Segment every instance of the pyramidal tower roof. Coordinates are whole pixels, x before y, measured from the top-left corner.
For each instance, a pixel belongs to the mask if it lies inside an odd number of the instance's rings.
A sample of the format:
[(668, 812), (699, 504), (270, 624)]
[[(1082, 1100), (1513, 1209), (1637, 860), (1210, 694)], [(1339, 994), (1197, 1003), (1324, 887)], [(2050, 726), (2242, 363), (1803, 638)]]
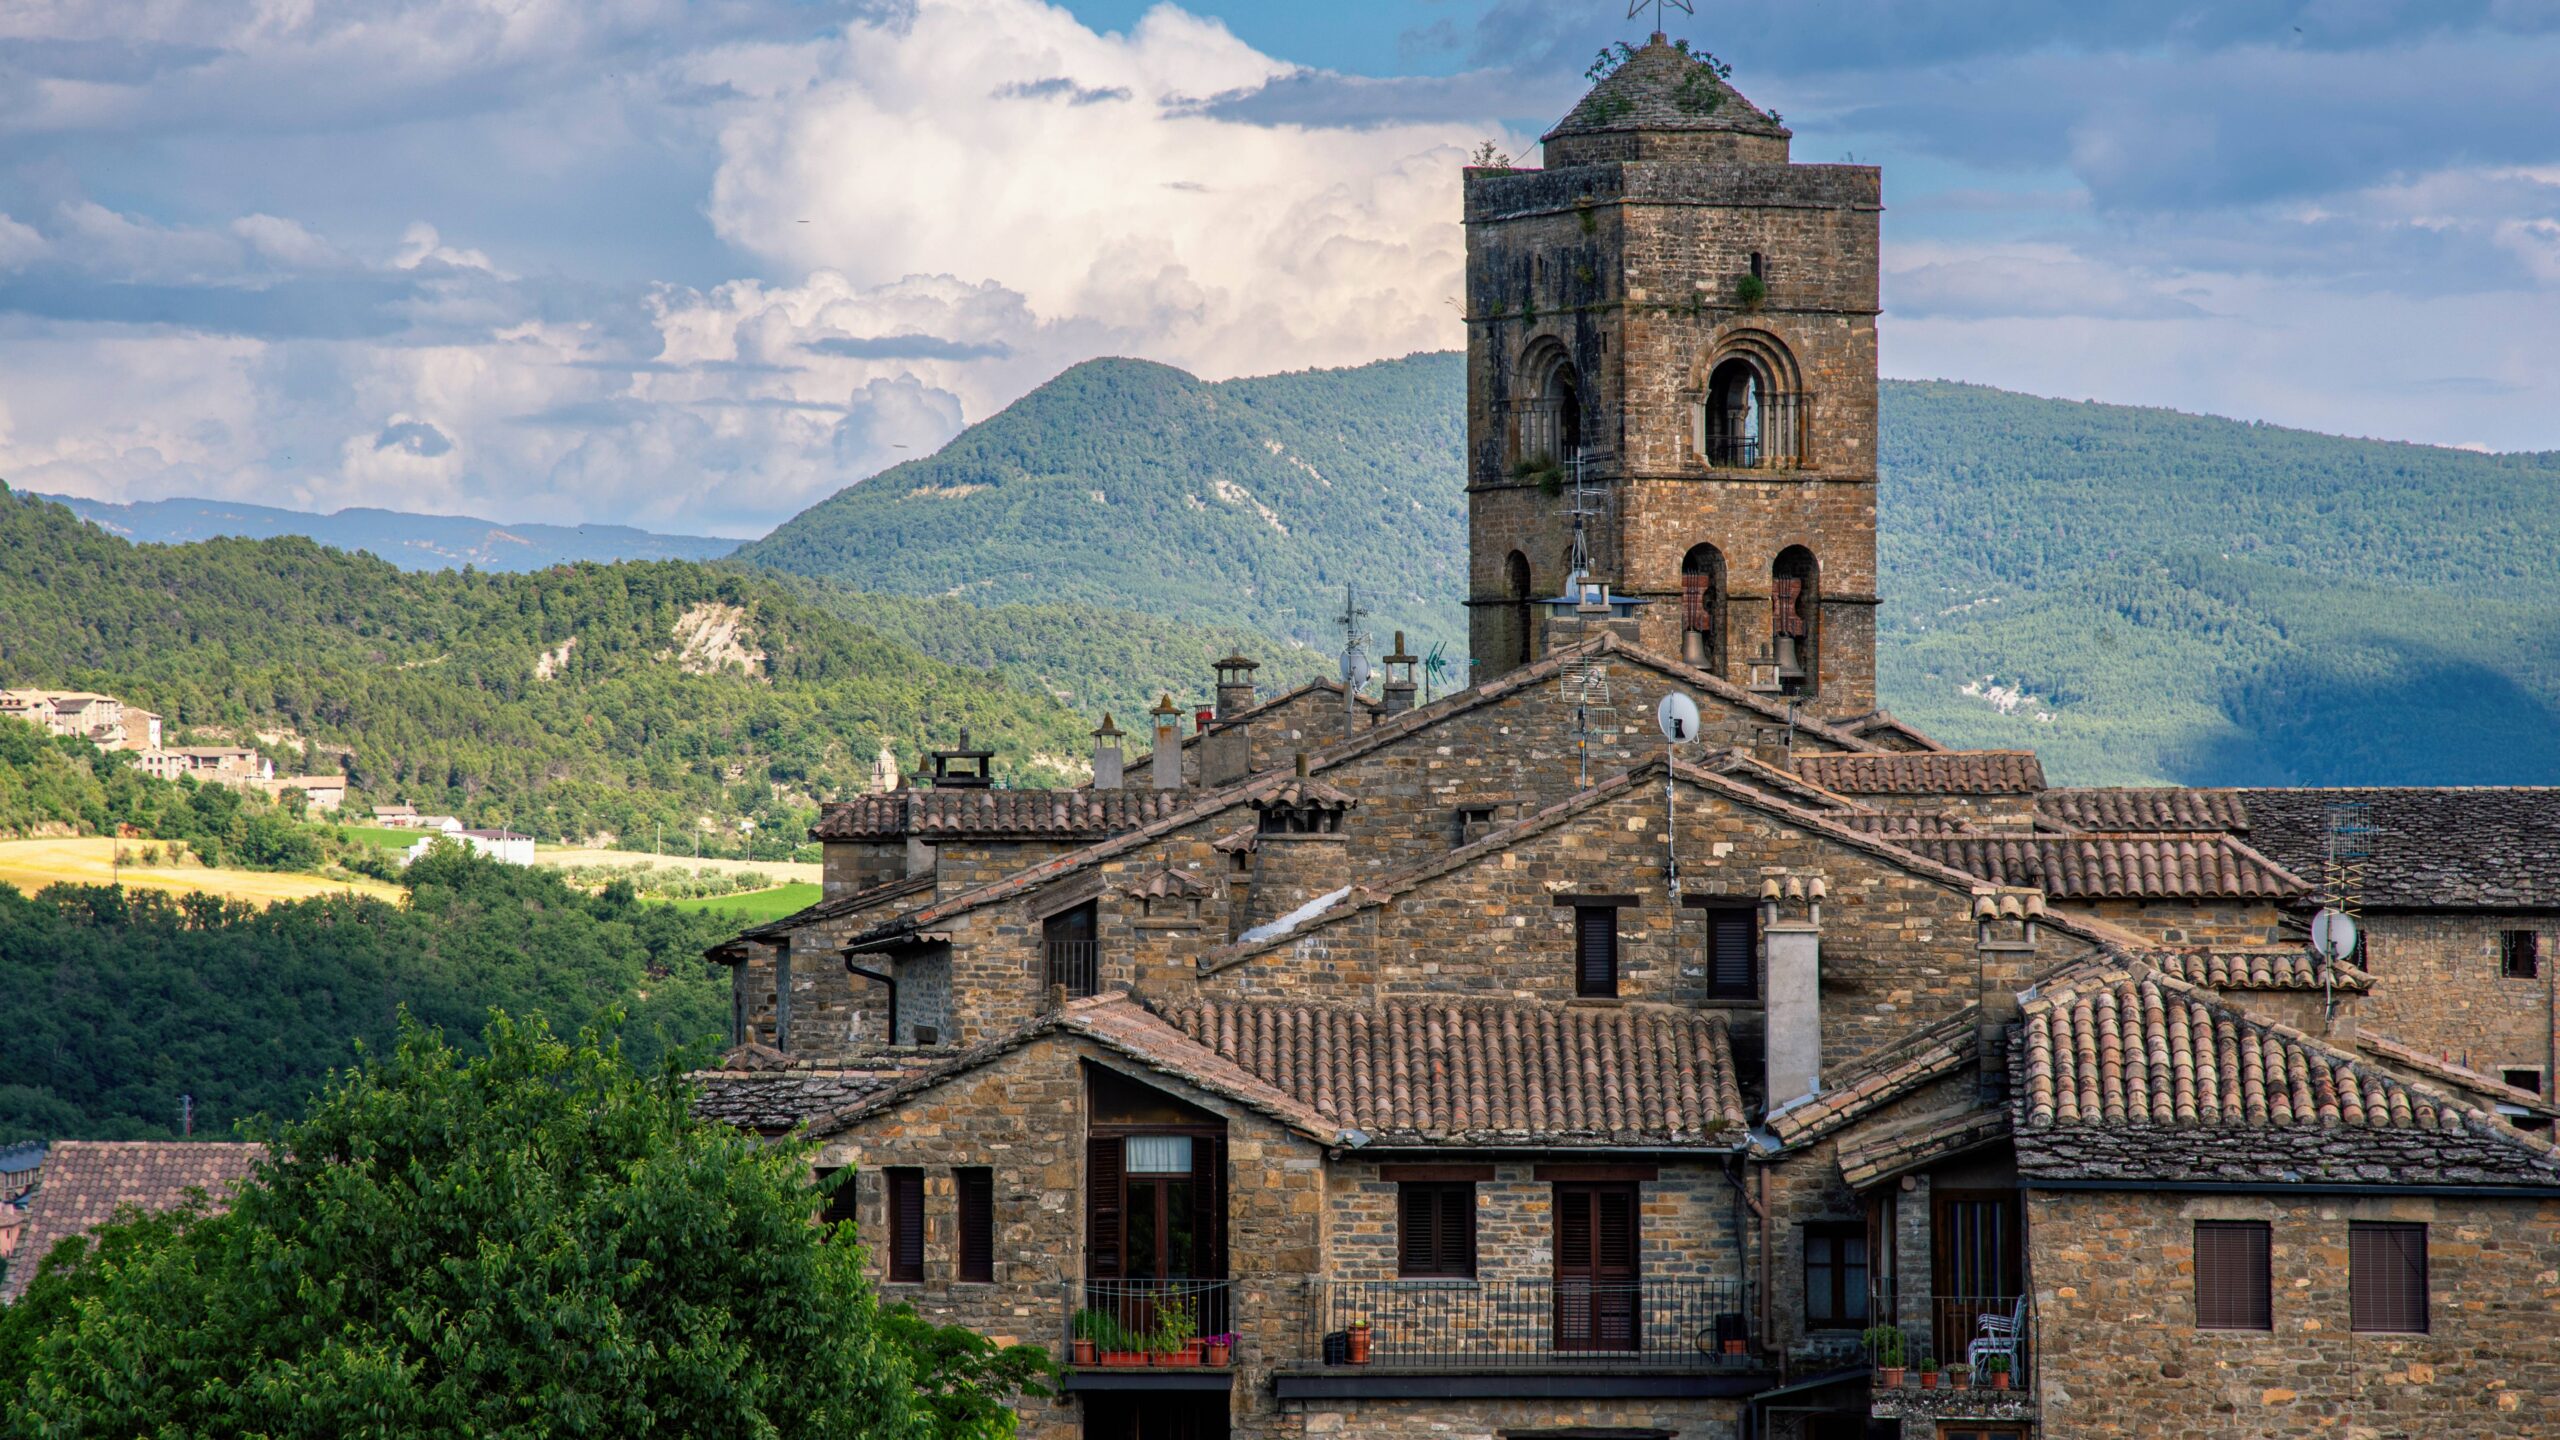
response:
[(1565, 118), (1542, 138), (1548, 167), (1622, 160), (1665, 160), (1701, 162), (1786, 163), (1790, 131), (1728, 84), (1712, 66), (1657, 33), (1589, 91)]

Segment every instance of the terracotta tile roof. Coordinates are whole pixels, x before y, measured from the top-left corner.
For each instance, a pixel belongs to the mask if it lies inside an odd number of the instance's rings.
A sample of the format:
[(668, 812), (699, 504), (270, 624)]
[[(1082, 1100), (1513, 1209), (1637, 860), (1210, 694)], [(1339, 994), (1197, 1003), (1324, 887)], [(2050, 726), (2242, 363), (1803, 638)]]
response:
[(1909, 837), (1958, 837), (1974, 835), (1976, 831), (1962, 820), (1946, 816), (1903, 812), (1850, 812), (1834, 816), (1840, 823), (1868, 834), (1894, 839)]
[(1373, 1144), (1479, 1145), (1530, 1142), (1541, 1146), (1736, 1143), (1743, 1137), (1743, 1115), (1723, 1016), (1676, 1007), (1643, 1005), (1603, 1007), (1527, 1001), (1393, 1000), (1371, 1006), (1204, 999), (1171, 1006), (1165, 1017), (1189, 1036), (1342, 1126), (1364, 1132)]
[(2010, 1133), (2011, 1118), (2007, 1108), (1968, 1106), (1842, 1141), (1836, 1156), (1844, 1180), (1852, 1189), (1862, 1189), (1905, 1172), (2006, 1139)]
[(2116, 788), (2064, 788), (2047, 790), (2036, 798), (2037, 813), (2065, 829), (2081, 831), (2249, 831), (2250, 815), (2238, 791), (2226, 789), (2194, 789), (2179, 787), (2120, 787)]
[(1730, 748), (1712, 753), (1698, 762), (1700, 767), (1771, 792), (1809, 808), (1834, 812), (1845, 818), (1870, 813), (1867, 807), (1850, 797), (1825, 789), (1800, 775), (1768, 763), (1739, 748)]
[(1197, 794), (1146, 788), (1049, 790), (960, 788), (903, 790), (826, 804), (810, 834), (820, 840), (880, 840), (904, 838), (1055, 838), (1098, 837), (1133, 829), (1180, 808)]
[(1944, 751), (1949, 748), (1885, 710), (1880, 709), (1864, 715), (1835, 722), (1843, 729), (1867, 739), (1878, 741), (1891, 749), (1914, 751)]
[(1248, 802), (1257, 811), (1274, 808), (1297, 809), (1348, 810), (1358, 803), (1351, 795), (1322, 781), (1290, 773)]
[(1937, 1080), (1971, 1067), (1979, 1050), (1979, 1012), (1969, 1007), (1909, 1034), (1897, 1044), (1831, 1076), (1821, 1094), (1794, 1104), (1785, 1097), (1772, 1097), (1782, 1108), (1768, 1114), (1763, 1125), (1785, 1147), (1809, 1142)]
[(2140, 965), (2039, 992), (2024, 1005), (2022, 1083), (2015, 1102), (2021, 1172), (2040, 1179), (2322, 1180), (2355, 1183), (2560, 1183), (2560, 1157), (2488, 1114), (2439, 1091), (2410, 1082), (2285, 1026), (2254, 1019), (2179, 981)]
[[(1238, 712), (1223, 723), (1249, 723), (1266, 717), (1271, 712), (1313, 693), (1324, 692), (1334, 697), (1338, 706), (1343, 687), (1339, 681), (1319, 679), (1309, 681)], [(1125, 774), (1135, 780), (1142, 781), (1152, 761), (1152, 742), (1147, 750), (1130, 752), (1124, 756)], [(1383, 708), (1382, 703), (1364, 694), (1355, 694), (1354, 699), (1362, 712), (1374, 718)], [(1202, 738), (1196, 729), (1181, 737), (1181, 744), (1187, 751)]]
[(0, 1291), (0, 1301), (14, 1301), (26, 1289), (43, 1257), (59, 1242), (109, 1221), (117, 1210), (128, 1205), (152, 1214), (178, 1208), (193, 1190), (203, 1190), (217, 1209), (226, 1204), (232, 1189), (249, 1176), (264, 1147), (252, 1144), (185, 1141), (65, 1141), (50, 1146), (36, 1191), (27, 1203), (27, 1225)]
[(2038, 887), (2055, 899), (2158, 898), (2298, 898), (2311, 892), (2310, 884), (2230, 835), (2214, 832), (2199, 834), (2147, 834), (1915, 836), (1897, 839), (1896, 843), (1995, 884)]
[(2560, 1110), (2534, 1091), (2520, 1089), (2473, 1069), (2450, 1056), (2425, 1051), (2382, 1034), (2358, 1030), (2354, 1047), (2394, 1068), (2412, 1070), (2427, 1079), (2451, 1086), (2464, 1094), (2488, 1103), (2510, 1105), (2542, 1116), (2560, 1116)]
[(2368, 992), (2374, 983), (2370, 974), (2350, 964), (2323, 965), (2306, 946), (2201, 950), (2144, 950), (2124, 957), (2145, 963), (2167, 975), (2196, 986), (2225, 991), (2321, 991), (2325, 986), (2344, 992)]
[(2361, 802), (2367, 858), (2362, 899), (2369, 908), (2560, 909), (2560, 787), (2444, 788), (2380, 787), (2351, 789), (2246, 789), (2237, 791), (2250, 817), (2250, 843), (2299, 873), (2318, 875), (2325, 851), (2332, 802)]
[[(929, 871), (830, 899), (824, 899), (797, 912), (742, 931), (737, 940), (780, 940), (802, 927), (867, 911), (903, 898), (932, 893), (936, 877)], [(735, 963), (745, 955), (727, 956), (713, 955), (721, 963)]]
[(1797, 753), (1792, 760), (1799, 774), (1829, 790), (1848, 795), (1885, 794), (1932, 795), (1987, 794), (2022, 794), (2044, 790), (2045, 781), (2039, 760), (2031, 750), (1998, 750), (1990, 751), (1938, 751), (1849, 754)]

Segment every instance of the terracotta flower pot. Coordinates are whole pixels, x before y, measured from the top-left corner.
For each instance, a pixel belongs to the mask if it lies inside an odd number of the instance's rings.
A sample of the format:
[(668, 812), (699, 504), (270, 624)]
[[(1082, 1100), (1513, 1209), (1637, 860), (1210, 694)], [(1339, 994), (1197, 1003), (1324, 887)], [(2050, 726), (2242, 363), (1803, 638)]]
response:
[(1905, 1376), (1905, 1367), (1880, 1367), (1877, 1372), (1877, 1383), (1881, 1388), (1896, 1389), (1902, 1388)]
[(2010, 1387), (2010, 1376), (2006, 1371), (1994, 1373), (1991, 1377), (1992, 1384), (1991, 1388), (1997, 1391), (2007, 1391)]
[(1107, 1368), (1141, 1368), (1147, 1364), (1147, 1354), (1141, 1351), (1105, 1351), (1100, 1354), (1100, 1363)]
[(1747, 1352), (1747, 1342), (1739, 1339), (1728, 1339), (1723, 1342), (1722, 1350), (1725, 1355), (1732, 1356), (1744, 1356)]
[(1074, 1364), (1081, 1366), (1089, 1366), (1095, 1364), (1095, 1345), (1092, 1340), (1079, 1338), (1072, 1341), (1071, 1346)]
[(1940, 1372), (1925, 1370), (1920, 1373), (1920, 1382), (1922, 1390), (1935, 1390), (1939, 1386)]
[(1222, 1343), (1211, 1343), (1206, 1347), (1205, 1363), (1212, 1367), (1224, 1367), (1230, 1364), (1230, 1347)]
[(1352, 1328), (1348, 1333), (1350, 1364), (1368, 1364), (1371, 1358), (1372, 1338), (1370, 1330), (1364, 1326)]

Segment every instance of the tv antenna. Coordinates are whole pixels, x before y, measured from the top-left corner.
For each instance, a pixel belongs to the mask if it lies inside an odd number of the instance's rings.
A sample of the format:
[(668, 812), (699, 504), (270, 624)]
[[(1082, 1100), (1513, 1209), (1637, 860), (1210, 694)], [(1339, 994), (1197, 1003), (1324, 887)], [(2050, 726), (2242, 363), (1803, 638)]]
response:
[(1433, 645), (1426, 655), (1422, 663), (1425, 678), (1423, 702), (1429, 704), (1434, 696), (1436, 684), (1446, 673), (1449, 667), (1444, 655), (1445, 642), (1438, 642)]
[(2369, 801), (2335, 799), (2324, 804), (2323, 908), (2313, 921), (2312, 947), (2320, 959), (2326, 1010), (2334, 1016), (2334, 982), (2336, 966), (2351, 961), (2361, 938), (2363, 916), (2362, 897), (2375, 832)]
[(1359, 688), (1366, 683), (1372, 669), (1365, 649), (1372, 637), (1359, 625), (1371, 612), (1359, 604), (1355, 585), (1346, 583), (1344, 609), (1336, 618), (1343, 631), (1344, 644), (1341, 656), (1341, 675), (1344, 693), (1344, 710), (1346, 735), (1356, 728)]
[(1657, 725), (1666, 742), (1665, 794), (1666, 812), (1666, 869), (1673, 922), (1678, 923), (1681, 889), (1677, 860), (1676, 817), (1676, 764), (1679, 747), (1695, 741), (1699, 728), (1700, 718), (1697, 704), (1684, 693), (1672, 691), (1657, 706)]
[(1627, 18), (1631, 19), (1641, 14), (1644, 9), (1651, 8), (1655, 11), (1653, 29), (1657, 34), (1663, 31), (1663, 13), (1666, 8), (1673, 9), (1694, 18), (1693, 0), (1630, 0)]

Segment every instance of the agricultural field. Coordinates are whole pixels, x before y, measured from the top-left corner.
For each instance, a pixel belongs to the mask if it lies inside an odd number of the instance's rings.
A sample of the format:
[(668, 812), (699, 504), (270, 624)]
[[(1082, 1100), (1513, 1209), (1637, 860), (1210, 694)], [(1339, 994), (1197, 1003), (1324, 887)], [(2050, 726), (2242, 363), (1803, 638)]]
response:
[(723, 896), (666, 902), (674, 908), (699, 913), (715, 913), (732, 918), (742, 924), (755, 924), (794, 913), (818, 901), (822, 894), (821, 887), (813, 883), (792, 883), (769, 889)]
[[(103, 885), (120, 882), (130, 888), (185, 893), (210, 893), (258, 906), (325, 895), (353, 893), (399, 902), (404, 894), (398, 887), (370, 879), (333, 879), (305, 873), (259, 871), (202, 866), (181, 846), (162, 841), (98, 838), (51, 838), (0, 841), (0, 881), (29, 894), (55, 884)], [(115, 851), (120, 845), (129, 858), (157, 850), (165, 859), (160, 865), (115, 864)], [(172, 855), (184, 863), (169, 863)]]
[(633, 851), (536, 845), (536, 865), (570, 871), (592, 867), (640, 870), (646, 868), (750, 872), (790, 884), (818, 885), (822, 877), (821, 865), (813, 862), (753, 861), (695, 857), (679, 854), (657, 856)]

